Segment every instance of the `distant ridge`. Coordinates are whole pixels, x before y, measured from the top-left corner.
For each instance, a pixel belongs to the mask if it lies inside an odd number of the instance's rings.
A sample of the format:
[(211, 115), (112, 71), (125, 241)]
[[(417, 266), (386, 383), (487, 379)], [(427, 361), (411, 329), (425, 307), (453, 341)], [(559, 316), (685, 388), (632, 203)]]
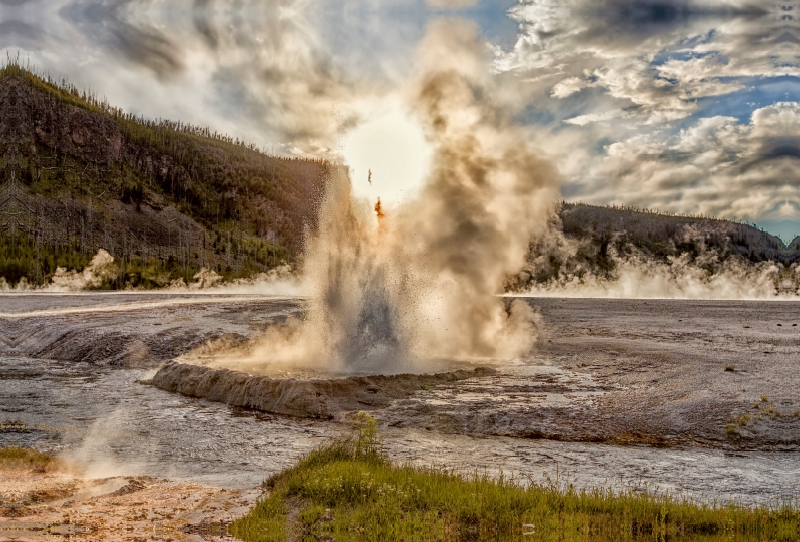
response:
[(103, 282), (107, 288), (163, 286), (176, 279), (188, 280), (203, 266), (228, 278), (248, 276), (299, 258), (304, 226), (314, 227), (317, 210), (331, 165), (323, 160), (281, 158), (267, 155), (238, 140), (178, 122), (140, 119), (78, 90), (68, 83), (49, 80), (11, 63), (0, 71), (0, 275), (13, 285), (23, 278), (32, 283), (44, 283), (58, 265), (81, 270), (101, 247), (113, 254), (120, 271)]
[(555, 279), (580, 275), (587, 273), (597, 277), (611, 278), (619, 262), (631, 258), (669, 264), (671, 259), (683, 256), (711, 273), (726, 261), (733, 259), (755, 265), (765, 262), (773, 262), (782, 267), (782, 276), (792, 282), (792, 265), (800, 262), (800, 236), (787, 247), (781, 239), (752, 225), (710, 217), (674, 215), (655, 211), (616, 206), (598, 206), (579, 203), (561, 202), (554, 227), (562, 232), (565, 245), (558, 242), (558, 237), (546, 237), (532, 243), (528, 259), (529, 263), (520, 275), (510, 279), (509, 288), (522, 291), (530, 284), (543, 284)]
[(580, 203), (563, 202), (559, 213), (565, 234), (577, 238), (595, 238), (601, 244), (606, 237), (614, 237), (613, 243), (619, 254), (626, 255), (633, 246), (652, 258), (661, 259), (687, 252), (696, 257), (701, 250), (715, 249), (723, 256), (738, 255), (754, 263), (765, 261), (774, 261), (790, 265), (800, 259), (800, 253), (795, 249), (786, 246), (780, 238), (749, 224), (707, 216), (682, 215), (622, 206), (598, 206)]

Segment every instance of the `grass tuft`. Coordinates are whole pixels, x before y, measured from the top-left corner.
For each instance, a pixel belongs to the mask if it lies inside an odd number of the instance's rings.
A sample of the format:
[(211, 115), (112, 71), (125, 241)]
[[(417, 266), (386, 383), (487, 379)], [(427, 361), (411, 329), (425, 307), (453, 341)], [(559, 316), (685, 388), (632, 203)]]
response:
[(58, 460), (52, 456), (43, 453), (33, 449), (16, 446), (8, 446), (4, 447), (0, 447), (0, 468), (12, 470), (33, 470), (39, 472), (47, 472), (56, 469), (59, 464)]
[(373, 419), (362, 412), (356, 417), (354, 435), (317, 448), (293, 467), (267, 480), (268, 493), (248, 515), (230, 524), (230, 534), (248, 542), (306, 541), (431, 541), (592, 540), (596, 541), (637, 540), (783, 540), (784, 533), (798, 533), (800, 518), (796, 507), (782, 504), (780, 508), (707, 505), (684, 499), (630, 491), (618, 493), (606, 490), (579, 491), (571, 487), (524, 485), (510, 478), (493, 479), (485, 475), (462, 476), (452, 472), (392, 464), (381, 450)]

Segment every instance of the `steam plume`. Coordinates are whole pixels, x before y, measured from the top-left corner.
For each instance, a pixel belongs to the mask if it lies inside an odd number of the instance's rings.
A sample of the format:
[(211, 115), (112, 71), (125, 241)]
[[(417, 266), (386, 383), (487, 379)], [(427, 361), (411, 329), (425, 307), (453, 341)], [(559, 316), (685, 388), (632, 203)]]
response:
[[(672, 257), (668, 264), (639, 257), (615, 258), (616, 269), (612, 277), (607, 278), (589, 274), (573, 274), (559, 277), (546, 283), (532, 286), (524, 295), (543, 297), (615, 298), (632, 299), (662, 299), (757, 300), (796, 299), (797, 289), (796, 279), (783, 277), (779, 266), (773, 262), (754, 264), (736, 259), (731, 259), (716, 265), (717, 269), (712, 273), (697, 262), (693, 262), (687, 253), (677, 257)], [(709, 253), (706, 258), (713, 258), (715, 254)]]
[(114, 258), (106, 251), (101, 248), (87, 266), (80, 272), (73, 270), (69, 271), (65, 268), (59, 267), (52, 278), (51, 284), (42, 289), (51, 292), (72, 292), (95, 288), (101, 285), (104, 279), (115, 272)]
[(194, 281), (187, 284), (182, 279), (174, 280), (166, 290), (172, 292), (213, 293), (260, 295), (297, 297), (306, 295), (304, 286), (300, 277), (294, 273), (292, 267), (286, 263), (250, 278), (237, 278), (223, 283), (223, 277), (213, 270), (202, 268), (192, 277)]
[(496, 295), (501, 293), (506, 276), (522, 267), (531, 237), (544, 232), (556, 197), (556, 174), (528, 151), (526, 132), (511, 121), (517, 103), (505, 100), (488, 68), (490, 60), (474, 26), (460, 21), (446, 21), (431, 26), (420, 48), (419, 68), (409, 86), (408, 97), (435, 148), (434, 166), (419, 198), (396, 210), (382, 208), (381, 228), (377, 228), (369, 204), (354, 200), (346, 170), (341, 167), (331, 180), (321, 210), (318, 234), (307, 241), (306, 269), (312, 297), (306, 319), (270, 332), (253, 354), (253, 359), (330, 366), (343, 370), (390, 372), (420, 368), (414, 364), (433, 357), (516, 357), (530, 348), (535, 340), (535, 313), (519, 300), (507, 307)]
[(51, 279), (50, 283), (40, 287), (32, 286), (24, 276), (12, 289), (4, 277), (0, 277), (0, 292), (16, 292), (37, 291), (55, 293), (76, 292), (99, 287), (105, 279), (116, 273), (117, 269), (114, 259), (106, 250), (100, 248), (90, 262), (82, 271), (68, 270), (64, 267), (58, 267)]

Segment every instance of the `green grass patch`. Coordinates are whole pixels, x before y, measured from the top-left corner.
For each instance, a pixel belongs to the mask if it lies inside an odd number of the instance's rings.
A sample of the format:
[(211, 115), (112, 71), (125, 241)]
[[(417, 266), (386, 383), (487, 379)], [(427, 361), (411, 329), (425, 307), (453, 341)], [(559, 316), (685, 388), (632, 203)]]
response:
[(509, 478), (494, 479), (484, 475), (465, 476), (452, 472), (392, 464), (381, 451), (373, 419), (361, 412), (354, 435), (314, 450), (295, 466), (265, 481), (268, 493), (248, 515), (230, 524), (230, 534), (246, 541), (273, 542), (288, 540), (317, 541), (429, 541), (594, 540), (598, 541), (635, 540), (796, 540), (800, 533), (800, 515), (795, 505), (776, 508), (704, 505), (682, 499), (632, 492), (616, 493), (600, 489), (588, 491), (524, 484)]
[(48, 472), (56, 469), (59, 465), (59, 461), (55, 457), (30, 448), (15, 446), (7, 446), (5, 447), (0, 447), (0, 468), (16, 470), (35, 470), (41, 472)]

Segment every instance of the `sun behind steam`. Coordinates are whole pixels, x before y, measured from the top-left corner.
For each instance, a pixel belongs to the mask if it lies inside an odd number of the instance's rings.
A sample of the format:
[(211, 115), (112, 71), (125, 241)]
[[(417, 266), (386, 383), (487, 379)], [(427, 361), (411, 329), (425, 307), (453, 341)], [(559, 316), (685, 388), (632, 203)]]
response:
[[(424, 370), (429, 358), (514, 358), (528, 351), (536, 340), (536, 314), (522, 300), (506, 305), (498, 296), (508, 275), (522, 267), (531, 237), (545, 233), (557, 194), (557, 175), (527, 149), (527, 132), (511, 121), (517, 103), (504, 102), (489, 69), (489, 59), (473, 25), (455, 20), (432, 25), (420, 47), (419, 68), (408, 85), (411, 104), (435, 150), (432, 168), (418, 198), (393, 209), (389, 221), (379, 200), (373, 209), (354, 197), (347, 169), (340, 166), (329, 181), (320, 216), (318, 233), (306, 241), (305, 268), (311, 296), (305, 318), (270, 330), (253, 350), (249, 359), (278, 366), (285, 364), (322, 367), (330, 370), (387, 373)], [(380, 225), (376, 230), (372, 210), (377, 214)]]

